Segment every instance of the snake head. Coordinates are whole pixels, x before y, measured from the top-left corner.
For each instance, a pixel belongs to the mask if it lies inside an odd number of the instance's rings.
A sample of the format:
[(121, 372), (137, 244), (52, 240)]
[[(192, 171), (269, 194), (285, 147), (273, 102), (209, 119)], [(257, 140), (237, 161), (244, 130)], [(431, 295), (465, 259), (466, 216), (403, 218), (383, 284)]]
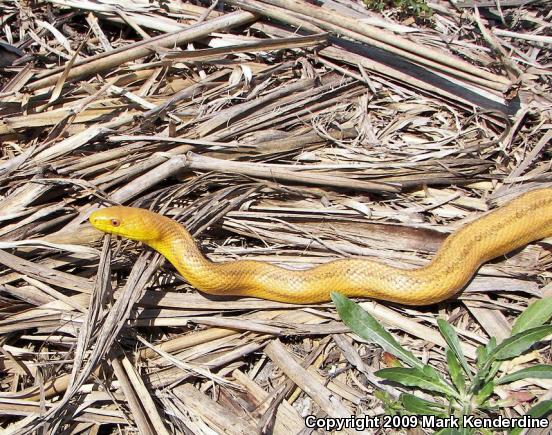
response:
[(152, 212), (142, 209), (130, 207), (115, 206), (101, 209), (92, 213), (89, 218), (90, 223), (96, 228), (104, 232), (124, 237), (133, 240), (149, 244), (153, 243), (160, 238), (161, 234), (159, 224), (155, 219), (159, 220), (159, 216)]

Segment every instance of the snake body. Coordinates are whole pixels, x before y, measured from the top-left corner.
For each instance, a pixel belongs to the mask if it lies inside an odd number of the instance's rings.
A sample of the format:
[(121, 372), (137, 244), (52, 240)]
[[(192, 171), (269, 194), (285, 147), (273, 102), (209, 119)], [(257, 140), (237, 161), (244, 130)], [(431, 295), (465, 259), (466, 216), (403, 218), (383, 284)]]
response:
[(291, 303), (315, 303), (330, 300), (330, 292), (335, 291), (351, 297), (366, 297), (411, 305), (423, 305), (435, 303), (453, 296), (463, 288), (483, 263), (539, 239), (552, 236), (552, 189), (548, 188), (528, 192), (463, 227), (449, 236), (429, 263), (421, 268), (409, 270), (394, 267), (366, 259), (340, 259), (306, 270), (290, 270), (264, 262), (244, 260), (230, 262), (214, 263), (207, 259), (198, 248), (189, 232), (180, 224), (166, 217), (143, 209), (117, 206), (105, 208), (94, 212), (90, 217), (91, 224), (102, 231), (145, 243), (166, 257), (189, 283), (203, 292), (219, 295), (249, 296)]

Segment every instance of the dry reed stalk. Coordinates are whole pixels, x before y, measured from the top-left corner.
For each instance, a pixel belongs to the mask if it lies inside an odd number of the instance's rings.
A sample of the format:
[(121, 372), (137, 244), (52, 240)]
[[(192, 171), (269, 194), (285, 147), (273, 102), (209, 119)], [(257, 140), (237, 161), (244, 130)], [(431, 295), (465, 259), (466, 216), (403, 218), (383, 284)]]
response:
[[(335, 11), (326, 11), (321, 8), (299, 0), (264, 0), (251, 8), (258, 13), (263, 13), (264, 9), (259, 4), (266, 3), (278, 7), (282, 14), (276, 14), (273, 9), (270, 16), (291, 24), (295, 23), (286, 20), (286, 15), (284, 11), (293, 11), (306, 22), (312, 21), (320, 27), (326, 30), (349, 37), (354, 40), (358, 40), (426, 66), (457, 75), (465, 80), (474, 80), (478, 77), (484, 80), (479, 82), (479, 84), (504, 92), (512, 85), (507, 78), (489, 73), (474, 66), (458, 58), (452, 57), (444, 53), (408, 40), (392, 33), (352, 19)], [(244, 2), (240, 0), (227, 0), (228, 3), (235, 4), (245, 9), (250, 10), (249, 2)]]
[[(225, 15), (182, 31), (178, 31), (168, 34), (138, 42), (128, 47), (123, 47), (84, 61), (75, 63), (66, 77), (66, 80), (72, 80), (108, 70), (117, 67), (122, 64), (148, 55), (156, 47), (170, 48), (176, 45), (181, 45), (206, 36), (213, 32), (219, 31), (227, 28), (244, 24), (255, 19), (255, 15), (245, 12), (237, 12), (237, 13)], [(55, 69), (49, 71), (37, 80), (27, 85), (30, 90), (37, 90), (50, 86), (56, 82), (62, 73)]]

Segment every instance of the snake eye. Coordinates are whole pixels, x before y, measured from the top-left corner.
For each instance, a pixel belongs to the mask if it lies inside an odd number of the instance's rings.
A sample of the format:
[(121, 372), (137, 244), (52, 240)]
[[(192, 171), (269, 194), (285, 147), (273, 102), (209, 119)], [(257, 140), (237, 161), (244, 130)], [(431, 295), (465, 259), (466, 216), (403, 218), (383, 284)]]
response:
[(115, 227), (121, 226), (120, 225), (120, 221), (117, 219), (112, 219), (111, 221), (111, 225)]

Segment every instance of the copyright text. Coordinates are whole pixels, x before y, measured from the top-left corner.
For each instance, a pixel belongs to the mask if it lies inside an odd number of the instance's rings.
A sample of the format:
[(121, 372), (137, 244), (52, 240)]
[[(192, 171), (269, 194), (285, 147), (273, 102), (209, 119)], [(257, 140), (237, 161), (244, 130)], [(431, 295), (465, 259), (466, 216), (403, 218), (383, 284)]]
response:
[(327, 431), (350, 429), (360, 430), (382, 428), (405, 429), (418, 427), (428, 429), (457, 428), (477, 428), (500, 429), (527, 428), (548, 428), (549, 422), (547, 418), (537, 418), (526, 415), (526, 416), (515, 418), (508, 418), (500, 416), (491, 418), (486, 418), (471, 416), (464, 416), (461, 418), (455, 416), (441, 417), (430, 415), (407, 415), (401, 416), (397, 415), (393, 416), (389, 415), (377, 416), (354, 416), (343, 418), (335, 418), (327, 417), (323, 418), (310, 415), (305, 418), (305, 426), (308, 428), (323, 429)]

